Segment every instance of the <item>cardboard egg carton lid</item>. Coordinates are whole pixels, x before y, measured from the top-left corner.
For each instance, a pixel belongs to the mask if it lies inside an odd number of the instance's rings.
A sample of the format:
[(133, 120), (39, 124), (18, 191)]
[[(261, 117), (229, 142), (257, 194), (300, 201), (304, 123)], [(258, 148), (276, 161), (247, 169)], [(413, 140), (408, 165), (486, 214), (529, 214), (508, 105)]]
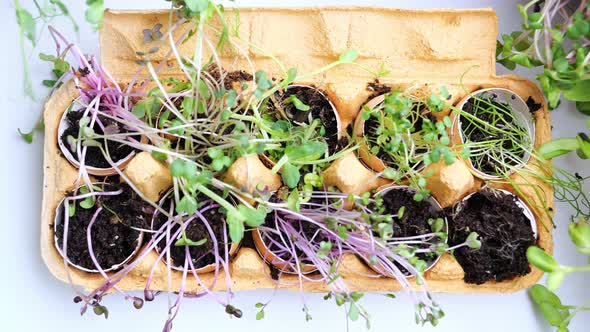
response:
[[(551, 138), (549, 114), (542, 94), (533, 82), (511, 75), (498, 77), (495, 73), (495, 51), (497, 32), (497, 17), (491, 9), (462, 10), (408, 10), (350, 7), (323, 8), (241, 8), (237, 28), (235, 14), (230, 9), (226, 11), (230, 29), (239, 31), (241, 38), (266, 50), (276, 56), (287, 67), (297, 67), (299, 73), (309, 72), (336, 60), (342, 51), (352, 47), (359, 51), (359, 63), (371, 68), (377, 68), (382, 64), (391, 72), (380, 80), (382, 84), (403, 89), (412, 87), (426, 94), (437, 91), (440, 86), (447, 86), (454, 103), (472, 91), (487, 87), (502, 87), (510, 89), (525, 99), (529, 96), (543, 105), (535, 114), (536, 146)], [(67, 191), (73, 189), (78, 173), (61, 155), (57, 146), (57, 127), (61, 115), (77, 95), (74, 85), (70, 82), (60, 88), (45, 106), (44, 192), (41, 225), (41, 253), (50, 270), (58, 279), (68, 282), (63, 260), (53, 245), (53, 221), (55, 209)], [(105, 15), (100, 38), (102, 63), (117, 81), (124, 84), (130, 81), (136, 73), (137, 52), (144, 52), (153, 47), (143, 41), (143, 30), (161, 22), (163, 33), (167, 30), (169, 14), (164, 11), (109, 11)], [(339, 66), (306, 81), (325, 90), (336, 106), (344, 126), (353, 122), (361, 106), (372, 93), (366, 87), (375, 77), (355, 66)], [(510, 292), (532, 286), (543, 274), (535, 268), (525, 276), (502, 282), (491, 281), (479, 286), (463, 283), (463, 270), (451, 255), (446, 254), (425, 276), (430, 289), (435, 292), (473, 293)], [(450, 167), (434, 165), (433, 195), (446, 206), (452, 205), (465, 195), (478, 189), (482, 182), (473, 177), (463, 162), (459, 161)], [(362, 165), (354, 153), (335, 162), (325, 173), (326, 181), (346, 192), (360, 192), (376, 188), (385, 183)], [(243, 290), (277, 287), (277, 282), (271, 279), (267, 267), (254, 249), (242, 247), (231, 264), (232, 290)], [(394, 279), (373, 277), (374, 273), (355, 256), (345, 255), (340, 271), (352, 290), (367, 291), (395, 291), (401, 287)], [(166, 167), (144, 153), (140, 153), (130, 163), (127, 169), (147, 170), (130, 177), (152, 200), (170, 185)], [(152, 286), (155, 290), (167, 290), (166, 269), (153, 252), (143, 259), (136, 269), (120, 282), (119, 287), (126, 290), (142, 290), (152, 265), (158, 264)], [(280, 72), (271, 59), (246, 43), (238, 41), (257, 69), (263, 69), (272, 76), (280, 77)], [(547, 214), (536, 212), (539, 233), (538, 244), (549, 252), (552, 248), (551, 221)], [(102, 276), (70, 269), (73, 283), (90, 289), (99, 286), (103, 280)], [(173, 62), (165, 63), (166, 47), (161, 48), (149, 58), (156, 63), (162, 61), (162, 76), (182, 76)], [(248, 69), (247, 61), (223, 50), (221, 60), (227, 70)], [(524, 195), (536, 204), (543, 200), (550, 208), (553, 204), (552, 188), (541, 182), (545, 197), (536, 197), (531, 189), (523, 188)], [(279, 287), (299, 289), (296, 276), (282, 276)], [(247, 158), (236, 164), (242, 169), (260, 168), (257, 158)], [(305, 283), (303, 288), (308, 291), (326, 291), (326, 286), (320, 283)], [(192, 56), (193, 48), (190, 41), (179, 46), (180, 53)], [(225, 289), (225, 274), (221, 272), (214, 289)], [(172, 288), (179, 289), (181, 275), (173, 271)], [(199, 285), (190, 279), (186, 290), (197, 290)], [(213, 279), (213, 274), (206, 274), (201, 277), (205, 285)], [(512, 181), (535, 181), (514, 175)], [(247, 188), (256, 187), (250, 183), (242, 183)], [(501, 184), (491, 184), (500, 187), (507, 187)], [(183, 26), (175, 35), (182, 33)]]

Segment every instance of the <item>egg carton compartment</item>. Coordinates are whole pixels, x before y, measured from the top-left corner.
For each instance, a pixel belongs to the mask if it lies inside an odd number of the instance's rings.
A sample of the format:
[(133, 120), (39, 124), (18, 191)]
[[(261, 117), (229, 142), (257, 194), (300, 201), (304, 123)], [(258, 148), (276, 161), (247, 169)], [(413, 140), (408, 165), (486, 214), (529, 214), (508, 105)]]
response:
[[(489, 87), (509, 89), (525, 100), (530, 97), (542, 107), (534, 113), (536, 148), (551, 138), (549, 113), (542, 94), (535, 84), (518, 76), (495, 76), (495, 40), (497, 33), (497, 18), (492, 10), (449, 10), (419, 11), (369, 8), (313, 8), (295, 9), (243, 8), (241, 12), (239, 30), (242, 38), (272, 51), (287, 67), (296, 66), (300, 72), (309, 72), (338, 58), (338, 54), (348, 48), (358, 49), (362, 65), (375, 66), (381, 62), (393, 70), (378, 83), (391, 88), (411, 89), (416, 94), (429, 95), (445, 85), (451, 96), (449, 103), (454, 104), (473, 91)], [(67, 82), (45, 104), (44, 190), (41, 224), (41, 250), (43, 258), (53, 275), (64, 282), (68, 281), (62, 258), (54, 245), (53, 222), (56, 208), (66, 193), (74, 188), (78, 172), (61, 154), (57, 143), (59, 122), (63, 113), (78, 95), (74, 82)], [(143, 50), (141, 30), (160, 22), (164, 24), (169, 16), (163, 12), (110, 12), (106, 13), (101, 38), (102, 62), (120, 83), (129, 82), (135, 73), (136, 52)], [(353, 123), (362, 105), (377, 93), (370, 88), (374, 78), (356, 67), (340, 66), (302, 83), (311, 84), (323, 90), (334, 104), (344, 127)], [(424, 274), (432, 292), (471, 293), (510, 292), (532, 286), (544, 273), (532, 266), (528, 275), (501, 282), (489, 281), (479, 286), (463, 282), (463, 269), (450, 254), (444, 254), (435, 266)], [(278, 281), (271, 278), (269, 268), (254, 249), (242, 246), (230, 264), (231, 288), (235, 291), (278, 287), (299, 290), (299, 282), (296, 276), (283, 274)], [(428, 188), (443, 207), (452, 206), (467, 195), (479, 189), (483, 183), (475, 177), (465, 161), (460, 160), (449, 166), (440, 163), (428, 166), (424, 171), (434, 171), (428, 181)], [(359, 194), (388, 184), (387, 180), (380, 178), (359, 160), (357, 153), (351, 153), (333, 162), (323, 175), (326, 185), (338, 187), (342, 192)], [(166, 165), (156, 160), (147, 152), (140, 152), (129, 163), (123, 173), (149, 198), (156, 201), (172, 186), (172, 180)], [(399, 283), (393, 279), (378, 276), (355, 255), (344, 255), (339, 272), (353, 291), (393, 291), (401, 289)], [(256, 155), (238, 159), (224, 176), (225, 181), (250, 191), (262, 182), (270, 189), (277, 189), (281, 179), (266, 167)], [(544, 183), (515, 174), (511, 178), (514, 183), (534, 182), (542, 188), (544, 197), (538, 197), (529, 186), (518, 186), (536, 216), (538, 238), (537, 244), (550, 252), (552, 248), (551, 221), (548, 215), (536, 207), (544, 204), (551, 208), (553, 204), (552, 188)], [(153, 250), (117, 285), (123, 290), (143, 290), (152, 266), (157, 264), (151, 288), (155, 290), (167, 290), (167, 269)], [(104, 281), (103, 276), (70, 268), (70, 275), (74, 284), (90, 289), (97, 287)], [(247, 52), (256, 67), (278, 77), (279, 73), (268, 57), (248, 48)], [(313, 292), (327, 291), (323, 283), (305, 282), (302, 289)], [(248, 70), (243, 62), (231, 62), (232, 56), (228, 54), (222, 59), (229, 67)], [(172, 271), (172, 289), (179, 289), (182, 276), (180, 271)], [(213, 290), (225, 289), (225, 273), (220, 273)], [(212, 284), (213, 273), (200, 274), (203, 284)], [(488, 180), (488, 185), (514, 191), (509, 185)], [(193, 280), (187, 280), (187, 290), (197, 290), (200, 286)], [(180, 76), (172, 67), (162, 75)], [(154, 61), (164, 58), (164, 50), (154, 54)], [(180, 48), (181, 53), (188, 54), (193, 50)], [(273, 25), (281, 28), (268, 30)]]

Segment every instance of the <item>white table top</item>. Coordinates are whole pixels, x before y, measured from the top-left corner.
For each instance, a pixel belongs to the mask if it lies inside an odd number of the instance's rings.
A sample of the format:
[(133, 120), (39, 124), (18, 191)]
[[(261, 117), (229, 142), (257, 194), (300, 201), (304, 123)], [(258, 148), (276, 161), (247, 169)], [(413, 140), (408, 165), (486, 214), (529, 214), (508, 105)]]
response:
[[(4, 188), (1, 201), (2, 223), (5, 227), (1, 233), (2, 259), (4, 263), (2, 274), (3, 294), (0, 298), (1, 331), (82, 331), (129, 330), (160, 331), (166, 318), (167, 299), (163, 295), (139, 311), (118, 296), (107, 297), (105, 303), (111, 312), (108, 320), (90, 313), (80, 318), (78, 305), (72, 302), (73, 295), (69, 286), (54, 279), (43, 264), (39, 250), (39, 223), (42, 182), (42, 138), (37, 136), (33, 145), (24, 144), (16, 132), (17, 127), (28, 129), (35, 121), (40, 111), (40, 102), (33, 102), (22, 94), (22, 73), (17, 28), (12, 1), (4, 1), (0, 4), (1, 22), (5, 48), (2, 57), (4, 79), (0, 81), (0, 108), (5, 117), (0, 122), (3, 159), (1, 177)], [(403, 294), (392, 300), (376, 294), (366, 294), (364, 300), (365, 307), (372, 315), (373, 331), (491, 331), (552, 331), (542, 319), (525, 292), (521, 291), (515, 294), (465, 295), (440, 294), (436, 296), (446, 314), (436, 329), (416, 327), (413, 317), (413, 309)], [(272, 294), (271, 290), (237, 293), (235, 304), (245, 312), (243, 319), (230, 319), (216, 302), (210, 299), (184, 301), (182, 310), (175, 322), (174, 331), (205, 330), (256, 329), (260, 331), (299, 331), (303, 329), (318, 331), (344, 330), (346, 322), (344, 311), (332, 302), (325, 302), (320, 294), (304, 294), (314, 320), (305, 323), (299, 293), (284, 291), (277, 292), (262, 321), (256, 321), (254, 303), (266, 301)], [(464, 8), (493, 7), (499, 16), (501, 32), (508, 32), (519, 28), (521, 21), (515, 6), (518, 1), (382, 1), (290, 0), (238, 0), (238, 4), (254, 6), (290, 5), (295, 6), (335, 5), (395, 6), (402, 8)], [(556, 210), (555, 252), (559, 261), (566, 264), (584, 264), (584, 257), (577, 254), (567, 235), (567, 225), (570, 213), (568, 205), (558, 203)], [(588, 118), (577, 113), (572, 103), (562, 103), (561, 107), (552, 113), (555, 137), (572, 136), (585, 129), (584, 123)], [(589, 299), (588, 274), (569, 275), (558, 293), (569, 303), (576, 304)], [(83, 20), (84, 1), (65, 1), (80, 23), (80, 43), (82, 50), (98, 54), (98, 38)], [(49, 53), (53, 50), (47, 34), (36, 53), (31, 55), (31, 71), (39, 98), (42, 98), (41, 80), (49, 76), (50, 67), (38, 60), (36, 55), (40, 50)], [(125, 1), (105, 0), (108, 8), (164, 8), (167, 3), (162, 0), (129, 0)], [(572, 171), (590, 171), (589, 163), (572, 155), (557, 159), (556, 164)], [(585, 331), (590, 325), (590, 314), (580, 313), (570, 325), (570, 331)], [(364, 323), (350, 323), (351, 331), (364, 331)], [(533, 79), (531, 72), (520, 70), (518, 74)], [(506, 70), (499, 67), (499, 74)]]

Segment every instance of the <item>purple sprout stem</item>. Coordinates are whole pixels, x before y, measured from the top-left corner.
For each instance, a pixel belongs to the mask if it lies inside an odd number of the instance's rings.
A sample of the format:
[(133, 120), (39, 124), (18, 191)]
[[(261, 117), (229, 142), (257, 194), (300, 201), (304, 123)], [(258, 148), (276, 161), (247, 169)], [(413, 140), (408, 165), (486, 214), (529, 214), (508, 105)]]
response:
[[(194, 216), (184, 222), (185, 227), (197, 217), (204, 223), (209, 233), (214, 245), (214, 252), (216, 260), (215, 265), (216, 269), (212, 283), (210, 286), (204, 285), (200, 278), (199, 278), (190, 256), (190, 250), (188, 255), (189, 259), (188, 262), (191, 268), (192, 273), (199, 284), (204, 288), (206, 293), (213, 296), (219, 303), (223, 304), (210, 290), (216, 282), (219, 270), (219, 261), (229, 274), (229, 270), (223, 259), (220, 259), (218, 253), (217, 240), (213, 231), (203, 213), (211, 209), (219, 207), (219, 205), (214, 203), (207, 206), (196, 212)], [(170, 246), (172, 245), (173, 241), (169, 240), (166, 246), (159, 255), (158, 260), (162, 260), (164, 254), (169, 251)], [(149, 287), (149, 284), (153, 278), (153, 274), (155, 270), (155, 265), (152, 269), (148, 278), (148, 283), (146, 286), (146, 291)], [(173, 235), (172, 239), (176, 239), (180, 235), (182, 230), (180, 229)], [(231, 290), (231, 280), (228, 274), (228, 290)], [(228, 257), (228, 252), (226, 246), (226, 257)]]
[(70, 271), (69, 266), (69, 262), (67, 258), (67, 247), (69, 227), (69, 205), (70, 201), (74, 201), (80, 199), (92, 196), (102, 196), (117, 195), (123, 192), (121, 190), (114, 192), (90, 192), (86, 194), (69, 197), (65, 198), (63, 206), (64, 206), (64, 234), (62, 248), (64, 267), (68, 281), (75, 293), (82, 298), (87, 302), (89, 302), (85, 295), (74, 286), (72, 277)]
[[(100, 286), (90, 293), (89, 297), (91, 298), (95, 295), (102, 294), (106, 293), (111, 286), (119, 282), (132, 270), (138, 265), (140, 261), (144, 259), (156, 246), (166, 235), (166, 232), (158, 235), (154, 235), (148, 244), (144, 248), (135, 260), (133, 260), (130, 264), (126, 265), (123, 269), (117, 272), (107, 280)], [(171, 223), (171, 221), (167, 221), (164, 225), (161, 226), (159, 233)]]
[(77, 58), (78, 62), (89, 68), (94, 75), (93, 70), (80, 49), (74, 44), (70, 44), (66, 38), (57, 30), (53, 26), (49, 25), (48, 28), (52, 37), (56, 43), (56, 46), (59, 52), (60, 47), (59, 42), (57, 39), (61, 39), (63, 43), (67, 45), (72, 48), (73, 54)]
[[(92, 241), (91, 234), (91, 229), (97, 218), (99, 214), (102, 211), (103, 207), (98, 207), (93, 216), (87, 228), (87, 239), (89, 254), (96, 268), (103, 277), (104, 279), (108, 279), (109, 277), (100, 265), (93, 251)], [(126, 292), (120, 289), (117, 285), (113, 285), (113, 288), (127, 299), (130, 298), (135, 299), (136, 297), (130, 295)]]
[[(184, 269), (183, 267), (181, 282), (178, 294), (177, 293), (176, 300), (172, 306), (169, 302), (168, 314), (169, 316), (166, 322), (163, 331), (169, 331), (172, 327), (172, 322), (176, 317), (180, 309), (180, 305), (183, 298), (186, 285), (186, 281), (188, 266), (188, 256), (185, 256)], [(188, 246), (186, 246), (186, 250), (189, 251)], [(174, 310), (174, 313), (171, 311)]]

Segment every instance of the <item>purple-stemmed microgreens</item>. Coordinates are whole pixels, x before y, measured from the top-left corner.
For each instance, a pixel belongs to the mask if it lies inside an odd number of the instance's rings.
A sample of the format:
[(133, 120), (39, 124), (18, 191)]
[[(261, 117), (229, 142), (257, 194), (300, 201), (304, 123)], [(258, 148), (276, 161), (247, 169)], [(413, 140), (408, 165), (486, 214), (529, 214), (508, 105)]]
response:
[[(81, 80), (87, 88), (80, 87), (81, 93), (81, 102), (88, 106), (84, 111), (84, 128), (80, 130), (84, 137), (79, 137), (74, 140), (80, 161), (78, 183), (81, 176), (87, 184), (90, 180), (85, 165), (85, 157), (87, 146), (97, 146), (103, 153), (104, 157), (117, 173), (127, 180), (118, 167), (112, 161), (106, 146), (100, 143), (101, 140), (109, 140), (128, 145), (142, 150), (156, 152), (168, 159), (174, 159), (178, 164), (184, 162), (190, 172), (181, 177), (188, 180), (186, 184), (182, 179), (175, 181), (175, 187), (180, 186), (182, 192), (187, 198), (196, 189), (209, 195), (230, 212), (230, 225), (236, 225), (230, 234), (233, 241), (239, 240), (243, 231), (242, 222), (252, 220), (246, 216), (252, 208), (246, 205), (239, 211), (223, 199), (206, 188), (209, 184), (202, 184), (205, 181), (222, 190), (233, 188), (216, 179), (212, 179), (207, 167), (199, 163), (204, 153), (208, 154), (214, 159), (214, 151), (208, 149), (209, 143), (207, 139), (197, 142), (196, 146), (204, 146), (206, 150), (200, 150), (201, 155), (195, 154), (195, 149), (190, 149), (181, 153), (159, 148), (129, 139), (130, 134), (110, 134), (98, 135), (92, 130), (86, 130), (98, 125), (104, 131), (105, 127), (101, 123), (99, 115), (115, 120), (132, 129), (134, 133), (143, 135), (156, 142), (160, 139), (160, 135), (167, 134), (165, 130), (154, 130), (120, 105), (123, 98), (114, 96), (121, 91), (116, 82), (109, 83), (108, 77), (112, 77), (93, 59), (87, 60), (78, 52), (74, 54), (85, 67), (84, 76), (74, 78)], [(179, 129), (191, 128), (200, 136), (208, 131), (196, 126), (199, 122), (198, 116), (194, 122), (182, 124)], [(214, 169), (219, 171), (229, 166), (228, 157), (221, 154), (218, 159), (222, 161), (222, 167), (216, 167), (216, 159), (212, 164)], [(54, 31), (54, 39), (68, 43), (58, 32)], [(184, 135), (178, 138), (190, 143), (190, 137)], [(216, 134), (215, 137), (229, 137), (235, 142), (231, 135)], [(109, 95), (103, 95), (103, 90), (109, 90)], [(223, 108), (224, 103), (216, 102), (212, 105), (220, 104)], [(67, 49), (77, 50), (75, 45)], [(174, 195), (180, 204), (181, 198)], [(165, 96), (169, 97), (165, 91), (161, 91)], [(200, 119), (208, 121), (206, 116)], [(196, 86), (192, 91), (199, 91)], [(181, 93), (177, 97), (186, 96)], [(175, 111), (173, 103), (171, 110)], [(182, 119), (182, 114), (176, 113)], [(210, 96), (215, 95), (209, 91)], [(247, 137), (243, 137), (247, 143)], [(71, 74), (76, 75), (72, 70)], [(154, 206), (154, 202), (149, 202)]]
[[(184, 298), (200, 298), (207, 295), (213, 296), (231, 316), (240, 317), (243, 313), (229, 303), (233, 296), (231, 287), (229, 243), (240, 241), (245, 225), (258, 226), (264, 219), (267, 206), (271, 208), (275, 227), (259, 227), (264, 232), (277, 232), (282, 240), (273, 242), (292, 270), (299, 275), (300, 290), (305, 282), (326, 282), (331, 297), (344, 308), (351, 321), (362, 317), (368, 321), (370, 316), (358, 303), (362, 294), (350, 290), (338, 270), (343, 254), (348, 253), (366, 257), (377, 257), (384, 275), (393, 276), (409, 291), (411, 286), (399, 265), (416, 275), (420, 274), (408, 260), (375, 237), (361, 216), (370, 212), (365, 205), (350, 212), (344, 208), (346, 196), (337, 193), (311, 192), (305, 188), (298, 210), (293, 210), (289, 204), (265, 203), (266, 192), (250, 194), (217, 178), (240, 156), (278, 148), (290, 139), (272, 137), (269, 123), (260, 116), (264, 100), (297, 79), (308, 78), (307, 74), (300, 75), (293, 69), (287, 70), (273, 57), (285, 75), (285, 79), (276, 84), (259, 71), (250, 87), (243, 83), (240, 88), (225, 89), (227, 70), (221, 64), (218, 48), (205, 33), (206, 28), (219, 32), (206, 24), (206, 19), (195, 20), (183, 18), (176, 22), (144, 52), (139, 52), (138, 70), (130, 83), (123, 89), (95, 58), (85, 56), (56, 31), (51, 30), (58, 47), (58, 55), (62, 58), (69, 54), (81, 65), (78, 71), (71, 69), (59, 82), (72, 76), (81, 95), (78, 102), (84, 113), (84, 130), (72, 141), (79, 159), (79, 176), (76, 183), (84, 182), (90, 184), (86, 160), (87, 146), (98, 147), (109, 165), (138, 195), (165, 217), (161, 225), (150, 230), (140, 230), (152, 236), (132, 260), (113, 273), (108, 273), (98, 265), (97, 269), (105, 281), (87, 295), (79, 291), (76, 302), (84, 301), (82, 312), (90, 306), (99, 314), (107, 314), (106, 308), (100, 304), (103, 297), (112, 290), (117, 291), (139, 308), (162, 290), (151, 290), (157, 265), (153, 265), (146, 281), (143, 300), (121, 291), (120, 283), (154, 250), (158, 252), (157, 262), (165, 262), (169, 297), (168, 316), (163, 331), (169, 331)], [(173, 177), (171, 208), (167, 211), (159, 204), (148, 198), (135, 186), (112, 158), (106, 140), (130, 146), (137, 150), (150, 152), (155, 158), (168, 163)], [(205, 284), (198, 270), (199, 257), (191, 257), (190, 246), (196, 244), (185, 237), (186, 226), (203, 221), (213, 242), (214, 268), (211, 284)], [(227, 226), (222, 239), (216, 238), (204, 213), (206, 209), (225, 209)], [(413, 295), (422, 321), (437, 319), (436, 308), (429, 296)], [(221, 38), (246, 60), (253, 74), (255, 68), (240, 38)], [(312, 73), (321, 73), (337, 65), (353, 63), (358, 55), (354, 50), (346, 50), (337, 61)], [(162, 74), (167, 63), (176, 63), (184, 74), (183, 80), (169, 79)], [(220, 269), (224, 269), (227, 299), (221, 299), (211, 291), (219, 279)], [(194, 35), (195, 50), (193, 58), (182, 56), (177, 49)], [(185, 247), (185, 262), (173, 262), (170, 252), (179, 243)], [(317, 229), (313, 237), (293, 236), (303, 232), (296, 226), (311, 222)], [(314, 170), (320, 169), (338, 156), (324, 156), (309, 163)], [(107, 119), (130, 131), (126, 133), (110, 130), (101, 119)], [(157, 63), (151, 59), (168, 41), (170, 49)], [(319, 276), (304, 273), (301, 266), (304, 262), (318, 268)], [(187, 281), (192, 276), (202, 291), (186, 291)], [(175, 269), (181, 269), (180, 290), (172, 289), (173, 274), (180, 274)], [(255, 210), (245, 198), (254, 198), (262, 207)], [(426, 239), (397, 239), (402, 243), (406, 241), (413, 245)], [(211, 52), (210, 61), (203, 61), (205, 49)], [(293, 159), (293, 165), (303, 165), (309, 161)], [(203, 206), (198, 198), (201, 194), (209, 198)], [(242, 204), (230, 204), (227, 194)], [(96, 134), (91, 128), (100, 128), (103, 134)], [(145, 137), (147, 141), (134, 139), (135, 135)], [(90, 195), (102, 195), (90, 188)], [(310, 317), (304, 301), (305, 317)], [(157, 88), (146, 91), (153, 82)], [(68, 45), (61, 53), (60, 44)], [(149, 77), (140, 76), (147, 69)], [(91, 234), (92, 219), (87, 235)], [(176, 299), (170, 294), (177, 290)]]
[[(164, 240), (159, 242), (156, 248), (159, 253), (158, 261), (165, 261), (167, 268), (169, 292), (172, 291), (170, 284), (172, 269), (182, 271), (182, 275), (180, 289), (173, 304), (169, 304), (169, 317), (163, 330), (167, 331), (172, 327), (172, 322), (179, 310), (182, 298), (199, 298), (203, 295), (210, 295), (225, 308), (226, 312), (237, 317), (241, 316), (241, 311), (228, 303), (233, 295), (231, 291), (231, 277), (229, 273), (229, 243), (226, 231), (224, 227), (223, 239), (218, 239), (210, 226), (210, 222), (205, 215), (207, 211), (220, 208), (220, 205), (211, 200), (202, 201), (199, 209), (195, 211), (193, 215), (189, 216), (185, 213), (174, 214), (175, 209), (173, 196), (169, 193), (161, 202), (169, 201), (170, 205), (169, 209), (171, 218), (166, 224), (166, 236)], [(199, 245), (186, 237), (185, 231), (189, 224), (202, 221), (206, 228), (213, 247), (211, 252), (205, 253), (214, 255), (214, 270), (212, 282), (209, 286), (203, 283), (197, 271), (204, 266), (195, 266), (195, 262), (199, 262), (202, 257), (192, 257), (190, 251), (190, 245)], [(217, 282), (220, 268), (224, 268), (228, 301), (223, 301), (210, 291)], [(170, 250), (172, 246), (185, 246), (185, 259), (181, 269), (179, 262), (173, 262), (171, 257)], [(199, 286), (203, 288), (202, 294), (185, 292), (187, 274), (191, 272)], [(149, 275), (145, 293), (150, 293), (149, 288), (155, 269), (154, 265)], [(154, 216), (154, 221), (158, 220), (159, 210)], [(223, 244), (223, 248), (219, 247)]]
[[(379, 214), (370, 208), (377, 200), (372, 198), (348, 196), (340, 193), (316, 191), (302, 194), (296, 208), (287, 208), (285, 203), (267, 203), (271, 211), (267, 219), (267, 224), (258, 228), (264, 243), (280, 261), (269, 261), (282, 267), (281, 273), (295, 273), (298, 278), (301, 290), (303, 282), (325, 283), (330, 291), (325, 299), (334, 297), (338, 306), (348, 303), (347, 314), (352, 321), (361, 316), (369, 323), (369, 315), (357, 302), (363, 294), (350, 291), (345, 280), (338, 271), (343, 253), (354, 254), (364, 258), (380, 275), (395, 278), (405, 290), (411, 294), (415, 303), (417, 321), (422, 323), (429, 322), (435, 326), (444, 313), (432, 299), (422, 274), (424, 267), (419, 261), (411, 258), (417, 253), (432, 253), (438, 255), (458, 247), (449, 248), (443, 244), (433, 243), (432, 239), (444, 238), (442, 230), (421, 236), (380, 238), (367, 220)], [(417, 277), (417, 283), (424, 293), (415, 293), (409, 280), (409, 276)], [(302, 230), (305, 223), (316, 228), (312, 236), (306, 235)], [(302, 268), (303, 263), (313, 266), (319, 274), (310, 274)], [(353, 203), (354, 209), (350, 210), (344, 209), (347, 204)], [(262, 312), (268, 303), (256, 305)], [(400, 254), (401, 246), (407, 249)], [(282, 284), (280, 278), (275, 282)], [(304, 303), (304, 311), (308, 314)]]
[[(75, 201), (90, 199), (95, 199), (99, 197), (115, 196), (122, 193), (121, 189), (114, 191), (100, 191), (92, 185), (91, 192), (76, 195), (75, 191), (73, 196), (65, 197), (63, 205), (64, 231), (63, 242), (61, 250), (64, 256), (64, 268), (69, 282), (73, 285), (69, 267), (69, 261), (67, 258), (67, 248), (70, 210), (71, 204), (76, 204)], [(89, 304), (94, 308), (94, 312), (98, 314), (104, 314), (106, 318), (109, 314), (105, 307), (101, 306), (99, 303), (101, 295), (97, 296), (87, 296), (73, 286), (73, 288), (77, 295), (74, 300), (77, 303), (82, 301), (86, 302), (82, 308), (81, 313), (85, 312)], [(92, 247), (91, 236), (91, 229), (96, 219), (103, 209), (97, 201), (98, 206), (91, 219), (87, 229), (87, 241), (89, 250), (89, 254), (95, 266), (96, 271), (108, 280), (106, 272), (99, 264)], [(133, 299), (134, 306), (140, 309), (144, 301), (134, 296), (132, 296), (115, 286), (114, 289), (123, 295), (127, 299)], [(142, 232), (143, 230), (132, 227), (132, 228)]]
[[(169, 254), (170, 247), (176, 243), (184, 228), (179, 228), (171, 235), (171, 229), (174, 225), (178, 225), (178, 215), (169, 219), (158, 229), (153, 231), (151, 240), (141, 251), (135, 260), (110, 277), (97, 265), (98, 270), (105, 279), (104, 283), (93, 291), (86, 295), (80, 293), (76, 298), (75, 302), (86, 301), (81, 312), (85, 312), (88, 305), (92, 306), (96, 314), (107, 314), (106, 307), (100, 305), (101, 298), (112, 289), (119, 291), (127, 298), (131, 298), (135, 307), (139, 309), (143, 304), (143, 300), (129, 295), (119, 289), (117, 285), (127, 274), (131, 272), (142, 259), (149, 253), (158, 248), (158, 243), (165, 242), (164, 247), (159, 249), (160, 255), (148, 278), (144, 295), (146, 301), (152, 301), (155, 295), (149, 288), (155, 267), (160, 261), (165, 261), (168, 271), (169, 283), (171, 278), (171, 262)], [(189, 271), (193, 274), (199, 286), (203, 288), (204, 292), (217, 298), (211, 291), (218, 277), (220, 266), (226, 271), (226, 286), (231, 296), (231, 281), (228, 270), (229, 252), (227, 246), (227, 233), (223, 233), (225, 243), (224, 256), (217, 254), (217, 247), (214, 251), (215, 255), (215, 268), (214, 277), (211, 285), (205, 285), (199, 277), (190, 254), (188, 245), (185, 246), (188, 253), (182, 269), (181, 287), (174, 303), (169, 306), (169, 316), (164, 330), (168, 331), (172, 325), (172, 321), (178, 312), (182, 297), (198, 298), (202, 296), (198, 294), (185, 293), (186, 278)], [(183, 227), (196, 220), (205, 223), (215, 247), (219, 244), (203, 213), (210, 209), (219, 208), (217, 204), (211, 203), (202, 208), (192, 217), (185, 220)], [(223, 305), (226, 310), (235, 316), (241, 316), (241, 311), (218, 299), (219, 303)], [(90, 223), (88, 230), (88, 236), (90, 237), (91, 227), (101, 208), (98, 208), (94, 218)], [(91, 196), (87, 194), (70, 198), (74, 199), (82, 199)], [(107, 195), (120, 193), (101, 192), (100, 194)], [(92, 253), (92, 248), (89, 244), (92, 259), (97, 263)], [(64, 238), (64, 245), (67, 245), (67, 239)], [(65, 225), (67, 230), (67, 219)]]

